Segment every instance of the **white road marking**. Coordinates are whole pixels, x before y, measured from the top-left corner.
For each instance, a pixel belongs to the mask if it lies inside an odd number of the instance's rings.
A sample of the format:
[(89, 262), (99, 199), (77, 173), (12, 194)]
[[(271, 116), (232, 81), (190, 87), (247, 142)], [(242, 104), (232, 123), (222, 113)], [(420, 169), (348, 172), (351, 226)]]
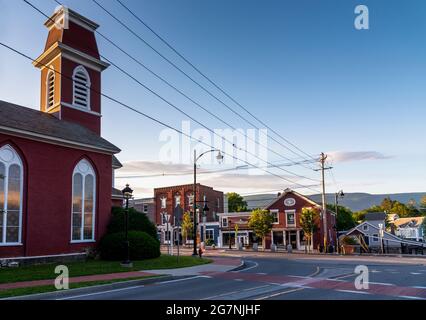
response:
[(286, 294), (299, 291), (305, 289), (303, 288), (295, 288), (297, 289), (293, 289), (276, 293), (266, 296), (261, 297), (254, 300), (263, 300), (277, 296)]
[(422, 289), (426, 289), (426, 286), (413, 286), (412, 288)]
[(381, 273), (381, 271), (377, 270), (373, 270), (370, 272), (375, 273)]
[(410, 272), (410, 274), (415, 275), (420, 275), (423, 273), (414, 272)]
[(254, 265), (250, 267), (242, 269), (243, 270), (231, 271), (237, 273), (243, 271), (252, 270), (250, 269), (256, 268), (258, 267), (258, 263), (254, 261), (247, 260), (247, 262), (255, 263), (254, 264)]
[(397, 296), (400, 298), (411, 299), (420, 300), (424, 300), (424, 299), (420, 297), (410, 296)]
[(91, 296), (104, 294), (109, 293), (118, 292), (122, 291), (135, 289), (144, 287), (144, 285), (139, 285), (141, 286), (135, 286), (124, 288), (110, 290), (92, 293), (77, 295), (69, 297), (65, 297), (56, 299), (57, 300), (67, 300)]
[(370, 293), (369, 292), (361, 291), (347, 290), (343, 290), (340, 289), (336, 290), (336, 291), (348, 293), (364, 294), (365, 294), (369, 295)]
[(388, 283), (374, 282), (369, 282), (369, 284), (383, 285), (386, 286), (395, 286), (394, 284)]
[(259, 272), (261, 273), (257, 273), (255, 274), (262, 275), (266, 275), (268, 273)]
[(239, 290), (230, 292), (223, 293), (218, 295), (211, 296), (209, 297), (203, 298), (200, 300), (209, 300), (221, 297), (226, 296), (233, 294), (240, 293), (241, 291), (245, 291), (245, 292), (254, 290), (270, 286), (269, 283), (268, 285), (264, 285), (255, 287), (249, 288), (243, 290)]
[(184, 281), (195, 279), (198, 278), (211, 278), (211, 276), (194, 276), (192, 277), (187, 278), (172, 280), (170, 280), (157, 283), (157, 285), (161, 284), (165, 284)]

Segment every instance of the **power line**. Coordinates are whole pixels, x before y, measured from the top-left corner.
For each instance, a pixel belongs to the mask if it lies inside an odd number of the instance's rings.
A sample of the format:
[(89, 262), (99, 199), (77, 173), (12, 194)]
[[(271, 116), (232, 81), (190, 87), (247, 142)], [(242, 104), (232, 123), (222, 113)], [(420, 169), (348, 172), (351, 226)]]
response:
[[(166, 176), (176, 176), (193, 175), (193, 170), (189, 170), (184, 172), (164, 173), (159, 173), (148, 175), (137, 175), (117, 176), (114, 178), (118, 179), (139, 178), (165, 177)], [(231, 168), (217, 170), (213, 170), (197, 171), (197, 175), (200, 174), (213, 174), (217, 173), (230, 172), (240, 170), (244, 170), (248, 169), (248, 168), (247, 164), (243, 166), (239, 166)], [(279, 165), (275, 165), (275, 167), (289, 166), (289, 164), (281, 164)], [(263, 167), (258, 167), (261, 168), (271, 168), (271, 166), (261, 166)]]
[[(199, 139), (196, 139), (189, 135), (172, 126), (145, 113), (135, 108), (112, 97), (106, 94), (92, 88), (93, 87), (84, 86), (89, 90), (104, 97), (105, 98), (115, 103), (144, 117), (176, 132), (186, 136), (190, 139), (194, 140), (198, 142), (211, 148), (214, 147)], [(307, 186), (303, 185), (281, 176), (259, 167), (244, 160), (238, 158), (223, 151), (220, 151), (225, 155), (229, 156), (236, 160), (246, 163), (246, 164), (259, 169), (270, 174), (288, 182), (292, 183), (301, 187), (313, 190), (318, 193), (318, 191)], [(0, 45), (17, 54), (31, 61), (35, 61), (36, 60), (20, 51), (0, 41)], [(53, 70), (54, 72), (71, 81), (72, 81), (72, 77), (70, 77), (56, 70)], [(40, 63), (43, 67), (48, 67), (46, 64)]]
[[(96, 0), (92, 0), (95, 4), (123, 27), (137, 38), (146, 45), (163, 59), (189, 79), (195, 84), (237, 116), (255, 128), (261, 130), (257, 126), (250, 121), (232, 108), (207, 89), (197, 81), (195, 80), (178, 66), (150, 44), (121, 20), (118, 18)], [(229, 98), (232, 100), (254, 117), (250, 112), (236, 101), (218, 86), (197, 69), (196, 69), (201, 75), (207, 79)], [(258, 119), (256, 118), (260, 123), (279, 136), (285, 141), (300, 151), (300, 149), (289, 141), (275, 132), (274, 130)], [(296, 155), (300, 156), (301, 154), (294, 151), (277, 140), (274, 137), (270, 136), (270, 138), (283, 147)], [(309, 157), (309, 158), (314, 159), (314, 158), (303, 151), (301, 152)], [(61, 3), (56, 0), (53, 0), (59, 4)]]
[(257, 117), (246, 108), (237, 101), (206, 75), (197, 67), (186, 58), (179, 52), (167, 41), (137, 15), (120, 0), (115, 0), (124, 8), (135, 18), (147, 28), (159, 39), (176, 54), (188, 64), (215, 87), (232, 101), (240, 107), (260, 123), (266, 127), (286, 142), (310, 158), (313, 158), (309, 154), (305, 152), (285, 138), (281, 135), (276, 132)]
[[(143, 83), (126, 71), (113, 62), (104, 57), (108, 62), (124, 74), (129, 77), (138, 84), (164, 102), (176, 110), (195, 122), (213, 134), (226, 141), (232, 145), (236, 149), (247, 153), (261, 161), (263, 161), (269, 165), (275, 166), (269, 162), (262, 159), (255, 154), (246, 150), (236, 146), (232, 141), (230, 141), (219, 135), (213, 130), (196, 119), (168, 100), (163, 97), (159, 94)], [(294, 176), (305, 179), (317, 182), (319, 181), (293, 172), (279, 167), (275, 167), (282, 171)], [(54, 22), (50, 17), (34, 5), (26, 0), (22, 0), (38, 12), (48, 19)], [(55, 0), (58, 4), (63, 5), (58, 2), (60, 1)]]

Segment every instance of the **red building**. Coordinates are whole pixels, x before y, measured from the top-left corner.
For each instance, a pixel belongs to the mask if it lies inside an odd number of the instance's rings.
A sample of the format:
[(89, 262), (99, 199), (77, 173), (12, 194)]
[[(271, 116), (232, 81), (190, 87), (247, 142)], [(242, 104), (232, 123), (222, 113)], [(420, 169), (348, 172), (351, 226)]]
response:
[[(93, 247), (105, 231), (109, 221), (112, 203), (121, 206), (122, 199), (120, 193), (113, 189), (113, 170), (122, 166), (114, 156), (121, 150), (100, 136), (101, 126), (101, 72), (109, 66), (100, 59), (94, 32), (99, 25), (76, 13), (61, 6), (45, 24), (49, 31), (44, 53), (32, 63), (41, 70), (41, 102), (40, 111), (0, 101), (0, 257), (20, 257), (57, 255), (83, 252), (88, 247)], [(60, 28), (51, 21), (68, 21), (68, 28)]]
[[(286, 246), (291, 243), (293, 249), (304, 250), (307, 244), (307, 240), (300, 225), (300, 218), (303, 208), (312, 208), (321, 212), (321, 205), (302, 195), (292, 190), (286, 189), (278, 198), (273, 200), (270, 204), (266, 205), (263, 209), (270, 211), (274, 217), (274, 221), (271, 233), (265, 240), (265, 248), (271, 248), (271, 243), (280, 246)], [(255, 242), (261, 244), (262, 239), (256, 239), (254, 232), (249, 228), (248, 223), (251, 213), (249, 212), (230, 212), (228, 213), (219, 214), (221, 219), (220, 224), (219, 245), (223, 247), (229, 247), (229, 240), (234, 247), (235, 241), (249, 247)], [(335, 213), (327, 209), (327, 224), (328, 244), (336, 245), (335, 220)], [(318, 229), (313, 238), (313, 249), (317, 249), (319, 245), (323, 245), (324, 230), (322, 220), (318, 219), (317, 223)], [(238, 225), (236, 231), (235, 225)]]
[[(170, 238), (172, 229), (175, 224), (173, 211), (178, 204), (182, 207), (184, 212), (193, 212), (193, 192), (194, 188), (193, 184), (189, 184), (185, 185), (158, 188), (154, 189), (154, 194), (156, 217), (156, 222), (159, 232), (161, 232), (161, 241), (168, 243)], [(224, 196), (223, 192), (215, 190), (211, 187), (199, 184), (196, 184), (196, 197), (197, 205), (203, 207), (203, 203), (200, 201), (206, 201), (209, 208), (209, 210), (206, 214), (205, 222), (208, 223), (218, 221), (217, 213), (224, 211)], [(170, 215), (169, 223), (167, 223), (166, 214)], [(203, 218), (198, 218), (199, 223), (203, 222)], [(169, 232), (167, 235), (167, 228)]]

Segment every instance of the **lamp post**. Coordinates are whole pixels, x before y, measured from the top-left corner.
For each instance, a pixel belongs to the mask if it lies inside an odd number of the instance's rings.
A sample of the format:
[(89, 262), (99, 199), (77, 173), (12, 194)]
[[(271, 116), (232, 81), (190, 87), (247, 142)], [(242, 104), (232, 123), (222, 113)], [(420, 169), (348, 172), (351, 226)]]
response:
[(204, 152), (202, 153), (197, 157), (196, 151), (194, 148), (194, 179), (193, 190), (194, 194), (193, 203), (193, 252), (192, 256), (197, 256), (197, 242), (196, 244), (197, 238), (197, 219), (196, 215), (197, 215), (196, 211), (197, 207), (197, 198), (196, 181), (196, 177), (197, 161), (204, 155), (208, 153), (214, 152), (218, 152), (216, 158), (220, 163), (223, 159), (223, 156), (220, 151), (221, 150), (216, 149), (212, 149)]
[(337, 253), (340, 253), (339, 243), (338, 230), (337, 224), (338, 210), (338, 198), (340, 197), (344, 197), (344, 193), (343, 190), (338, 191), (340, 192), (335, 193), (335, 207), (336, 219), (335, 223), (336, 237)]
[(125, 267), (132, 267), (132, 264), (130, 260), (130, 247), (128, 237), (128, 232), (129, 212), (129, 199), (131, 199), (133, 191), (129, 186), (129, 184), (126, 184), (126, 188), (122, 189), (122, 193), (126, 201), (125, 218), (125, 237), (126, 257), (124, 261), (123, 261), (121, 265)]

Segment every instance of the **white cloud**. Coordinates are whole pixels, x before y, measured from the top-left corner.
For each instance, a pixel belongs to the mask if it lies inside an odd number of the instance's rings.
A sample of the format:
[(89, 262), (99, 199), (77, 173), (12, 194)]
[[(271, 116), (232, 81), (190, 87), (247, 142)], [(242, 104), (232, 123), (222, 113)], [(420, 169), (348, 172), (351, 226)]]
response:
[(392, 156), (385, 155), (379, 152), (375, 151), (355, 151), (351, 152), (339, 151), (333, 151), (335, 152), (331, 152), (327, 153), (332, 161), (337, 162), (349, 162), (353, 161), (372, 160), (383, 160), (392, 158)]

